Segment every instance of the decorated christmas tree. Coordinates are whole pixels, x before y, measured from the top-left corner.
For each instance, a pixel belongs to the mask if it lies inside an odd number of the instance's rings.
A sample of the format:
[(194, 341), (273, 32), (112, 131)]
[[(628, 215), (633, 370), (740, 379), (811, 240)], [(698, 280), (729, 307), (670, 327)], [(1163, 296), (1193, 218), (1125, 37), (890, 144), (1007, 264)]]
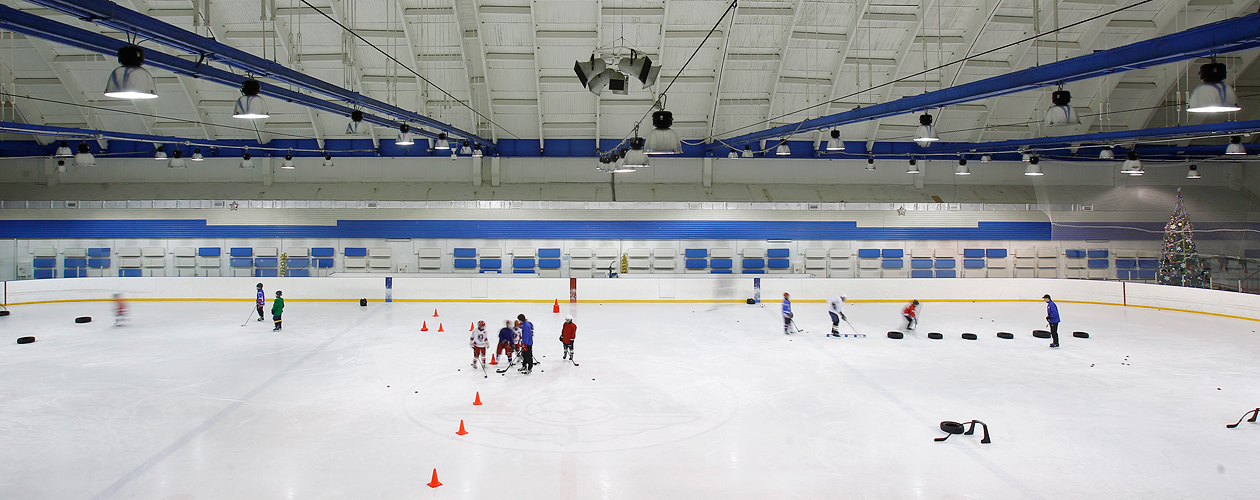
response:
[(1193, 236), (1193, 230), (1184, 206), (1184, 201), (1178, 187), (1177, 204), (1170, 221), (1165, 227), (1164, 242), (1156, 281), (1161, 284), (1205, 288), (1209, 287), (1209, 276), (1202, 260), (1198, 255)]

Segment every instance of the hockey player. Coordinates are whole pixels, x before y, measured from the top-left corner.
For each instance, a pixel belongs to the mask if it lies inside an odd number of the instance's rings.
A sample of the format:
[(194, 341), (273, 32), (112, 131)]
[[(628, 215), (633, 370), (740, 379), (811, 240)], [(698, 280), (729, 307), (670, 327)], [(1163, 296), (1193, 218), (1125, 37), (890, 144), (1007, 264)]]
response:
[(273, 316), (274, 326), (275, 324), (273, 331), (280, 331), (281, 329), (282, 316), (284, 305), (284, 301), (282, 297), (282, 291), (276, 291), (275, 297), (271, 311)]
[(1053, 301), (1049, 294), (1044, 294), (1043, 298), (1047, 305), (1047, 313), (1046, 320), (1050, 328), (1050, 332), (1052, 337), (1052, 342), (1049, 347), (1058, 349), (1059, 345), (1057, 329), (1060, 322), (1060, 318), (1057, 306)]
[(902, 316), (907, 320), (907, 324), (906, 328), (912, 331), (917, 323), (916, 314), (916, 309), (919, 305), (919, 301), (913, 300), (910, 304), (905, 307), (902, 312)]
[(838, 336), (838, 325), (841, 320), (847, 320), (847, 318), (842, 311), (843, 305), (846, 301), (846, 297), (843, 293), (828, 300), (828, 310), (832, 323), (832, 328), (829, 336)]
[(257, 321), (264, 321), (264, 307), (266, 301), (262, 283), (258, 283), (256, 286), (257, 291), (256, 296), (256, 307), (258, 315)]
[(567, 315), (561, 331), (560, 340), (563, 344), (564, 354), (562, 359), (568, 359), (572, 361), (574, 343), (577, 327), (573, 320), (572, 315)]
[(479, 358), (482, 366), (486, 366), (485, 356), (488, 345), (488, 339), (484, 321), (478, 321), (477, 328), (470, 336), (470, 346), (473, 351), (473, 357), (472, 368), (475, 369), (478, 367), (478, 360)]
[(790, 327), (793, 316), (791, 308), (790, 295), (786, 291), (783, 295), (782, 309), (782, 313), (784, 321), (784, 334), (791, 334)]
[(520, 323), (520, 329), (522, 369), (520, 370), (525, 374), (530, 374), (534, 363), (532, 352), (533, 338), (533, 324), (527, 320), (524, 314), (519, 314), (517, 317)]
[(496, 351), (496, 355), (501, 357), (506, 354), (510, 366), (513, 362), (513, 346), (515, 334), (512, 320), (505, 320), (505, 326), (499, 332), (499, 339)]
[(114, 293), (112, 297), (115, 307), (116, 313), (114, 326), (118, 327), (125, 326), (128, 322), (128, 313), (127, 304), (120, 293)]

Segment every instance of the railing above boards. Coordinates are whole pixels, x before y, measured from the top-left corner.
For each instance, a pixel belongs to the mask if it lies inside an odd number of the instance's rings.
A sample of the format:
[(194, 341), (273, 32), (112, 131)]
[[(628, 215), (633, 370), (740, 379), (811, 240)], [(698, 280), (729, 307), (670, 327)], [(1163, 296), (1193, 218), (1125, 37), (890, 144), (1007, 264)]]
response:
[(727, 210), (774, 211), (891, 211), (903, 209), (909, 211), (1044, 211), (1067, 212), (1092, 211), (1092, 205), (1074, 204), (934, 203), (784, 203), (762, 202), (625, 202), (525, 201), (381, 201), (359, 200), (120, 200), (112, 201), (90, 200), (35, 200), (31, 201), (0, 201), (0, 209), (215, 209), (223, 210), (246, 209), (467, 209), (494, 210), (519, 209), (554, 210)]

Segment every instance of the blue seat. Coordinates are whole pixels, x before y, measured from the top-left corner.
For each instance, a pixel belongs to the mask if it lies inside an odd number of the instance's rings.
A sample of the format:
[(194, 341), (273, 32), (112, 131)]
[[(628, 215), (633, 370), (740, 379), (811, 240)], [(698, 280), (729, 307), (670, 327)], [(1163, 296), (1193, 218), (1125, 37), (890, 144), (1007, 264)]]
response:
[(949, 270), (936, 270), (936, 278), (956, 278), (956, 271), (951, 269)]
[(1117, 270), (1117, 278), (1124, 280), (1130, 279), (1131, 272), (1136, 273), (1129, 270)]
[(985, 249), (964, 249), (963, 254), (964, 258), (972, 258), (972, 259), (985, 257)]
[(315, 248), (311, 248), (311, 257), (335, 257), (335, 248), (329, 247), (317, 247)]
[(708, 253), (707, 249), (685, 249), (684, 254), (685, 258), (690, 259), (702, 259), (708, 257)]
[(986, 256), (990, 258), (1003, 258), (1007, 257), (1007, 249), (1001, 248), (994, 249), (986, 249)]
[(309, 277), (309, 269), (302, 268), (300, 269), (289, 269), (287, 272), (289, 277)]
[(538, 257), (541, 259), (545, 258), (550, 259), (559, 259), (561, 256), (561, 249), (557, 248), (544, 248), (538, 250)]
[(732, 274), (732, 271), (729, 269), (712, 269), (710, 274)]
[(1156, 279), (1156, 275), (1157, 271), (1155, 270), (1137, 270), (1138, 275), (1138, 279), (1151, 280)]
[(933, 278), (933, 271), (929, 269), (915, 269), (911, 271), (911, 278)]
[(513, 269), (513, 273), (516, 274), (534, 274), (535, 270), (531, 268), (527, 269)]
[(533, 269), (535, 266), (535, 259), (531, 258), (514, 258), (512, 262), (513, 269), (519, 269), (523, 268), (528, 269)]
[(911, 269), (931, 269), (933, 266), (933, 261), (930, 259), (911, 259)]
[(109, 268), (111, 265), (111, 259), (107, 258), (90, 258), (87, 263), (89, 268), (101, 269), (105, 268)]
[(63, 268), (83, 268), (87, 267), (87, 258), (63, 258)]
[(1092, 259), (1087, 261), (1087, 267), (1091, 269), (1104, 269), (1109, 267), (1109, 261), (1104, 259), (1105, 260), (1096, 260)]
[(253, 259), (249, 258), (242, 258), (234, 257), (229, 259), (229, 263), (230, 267), (253, 267)]
[(67, 278), (86, 277), (86, 271), (81, 271), (78, 269), (65, 269), (63, 273), (63, 277)]
[(347, 247), (343, 249), (344, 256), (349, 257), (367, 257), (367, 249), (364, 247)]
[(255, 269), (254, 277), (278, 277), (278, 269), (273, 268), (269, 269), (257, 268), (259, 269)]
[(967, 269), (978, 269), (985, 268), (986, 266), (985, 260), (981, 259), (964, 259), (963, 263), (963, 267)]
[(221, 249), (217, 247), (202, 247), (198, 249), (198, 256), (203, 257), (219, 257), (221, 254)]
[(476, 258), (476, 248), (454, 248), (453, 253), (454, 257), (459, 258)]
[(784, 248), (777, 248), (773, 249), (767, 249), (767, 258), (790, 258), (790, 249)]
[(503, 272), (499, 269), (483, 269), (478, 272), (483, 273), (497, 273), (501, 274)]
[(1100, 259), (1109, 257), (1109, 251), (1106, 249), (1088, 249), (1087, 252), (1087, 257), (1093, 259)]
[(454, 261), (454, 267), (458, 269), (475, 269), (477, 265), (476, 259), (468, 258), (455, 258)]
[(502, 265), (502, 259), (480, 259), (479, 267), (483, 269), (501, 269)]
[(1137, 269), (1137, 260), (1129, 259), (1115, 259), (1115, 267), (1118, 269)]
[(561, 266), (561, 259), (557, 258), (540, 258), (538, 261), (538, 267), (541, 269), (559, 269)]
[(685, 262), (685, 269), (693, 269), (697, 270), (704, 269), (708, 267), (708, 261), (705, 259), (687, 259)]
[(253, 253), (252, 248), (235, 247), (230, 249), (230, 257), (252, 257)]
[(56, 268), (56, 258), (33, 258), (33, 268)]
[(88, 248), (88, 257), (110, 257), (110, 248), (99, 248)]
[(142, 277), (142, 269), (119, 269), (119, 277)]
[(765, 263), (764, 259), (751, 259), (747, 258), (742, 260), (741, 266), (745, 271), (751, 269), (762, 269), (765, 267)]
[(900, 269), (904, 268), (904, 261), (901, 259), (884, 259), (882, 262), (881, 267), (885, 269)]
[(1067, 258), (1086, 258), (1086, 251), (1083, 249), (1068, 249), (1064, 251)]
[(955, 268), (956, 264), (955, 259), (937, 259), (935, 262), (935, 269), (951, 269)]
[(56, 277), (56, 270), (44, 268), (45, 269), (34, 269), (34, 279), (48, 279)]
[(270, 258), (260, 258), (262, 257), (254, 259), (254, 263), (255, 267), (264, 268), (277, 267), (279, 263), (279, 259), (274, 257)]
[(289, 258), (286, 263), (287, 267), (293, 269), (307, 268), (310, 264), (310, 259), (306, 258)]
[(765, 270), (763, 269), (745, 269), (741, 271), (744, 274), (765, 274)]
[(319, 258), (317, 259), (312, 259), (315, 267), (320, 268), (330, 268), (334, 267), (334, 258)]
[(769, 259), (767, 262), (767, 267), (770, 269), (788, 269), (791, 267), (790, 263), (790, 259)]
[(858, 258), (879, 258), (881, 253), (879, 249), (858, 249)]
[(886, 259), (892, 258), (899, 259), (904, 256), (904, 249), (882, 249), (881, 256)]
[(1157, 260), (1139, 259), (1138, 262), (1138, 267), (1142, 269), (1156, 269), (1159, 267), (1159, 263)]
[(720, 269), (731, 269), (733, 266), (733, 259), (710, 259), (710, 268), (715, 270)]

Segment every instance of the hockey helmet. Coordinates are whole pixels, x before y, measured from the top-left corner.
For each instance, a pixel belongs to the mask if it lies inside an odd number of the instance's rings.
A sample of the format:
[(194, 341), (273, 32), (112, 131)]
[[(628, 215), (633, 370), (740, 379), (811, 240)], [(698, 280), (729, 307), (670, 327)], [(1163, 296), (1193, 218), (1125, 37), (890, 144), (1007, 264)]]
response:
[(282, 291), (277, 290), (275, 294), (277, 297), (282, 296)]
[(789, 293), (786, 292), (782, 295), (786, 298), (788, 298), (790, 296)]
[(840, 294), (839, 297), (841, 300), (842, 301), (847, 301), (847, 295), (845, 294)]
[(520, 327), (521, 323), (518, 319), (517, 321), (514, 322), (513, 327)]
[(566, 315), (565, 320), (567, 322), (572, 322), (573, 320), (573, 316), (571, 315)]
[(263, 288), (263, 284), (261, 283), (257, 283), (256, 288), (260, 289)]
[(912, 303), (914, 305), (919, 305), (919, 301), (917, 300), (913, 300)]
[(486, 326), (485, 321), (479, 321), (477, 322), (478, 328), (483, 328)]

